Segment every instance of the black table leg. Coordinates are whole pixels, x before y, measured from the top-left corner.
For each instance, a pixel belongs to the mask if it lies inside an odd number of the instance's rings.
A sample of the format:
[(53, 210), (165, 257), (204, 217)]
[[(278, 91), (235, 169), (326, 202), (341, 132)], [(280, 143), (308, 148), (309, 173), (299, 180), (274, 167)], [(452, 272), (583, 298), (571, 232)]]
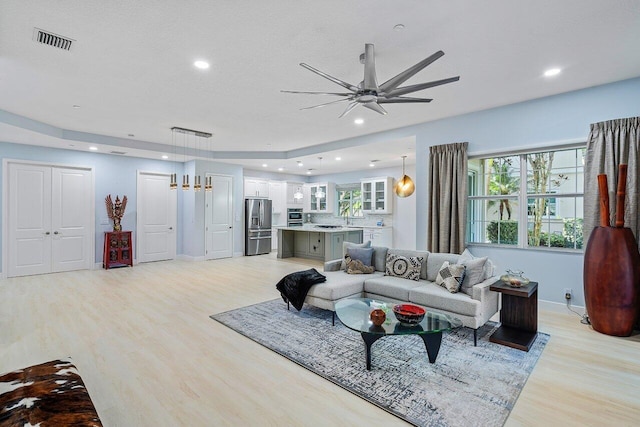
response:
[(434, 363), (437, 357), (441, 345), (442, 337), (442, 332), (434, 332), (436, 333), (419, 334), (423, 341), (424, 341), (430, 363)]
[(361, 332), (361, 335), (365, 343), (366, 351), (366, 369), (371, 371), (371, 345), (379, 339), (385, 335), (375, 334), (370, 334), (365, 332)]

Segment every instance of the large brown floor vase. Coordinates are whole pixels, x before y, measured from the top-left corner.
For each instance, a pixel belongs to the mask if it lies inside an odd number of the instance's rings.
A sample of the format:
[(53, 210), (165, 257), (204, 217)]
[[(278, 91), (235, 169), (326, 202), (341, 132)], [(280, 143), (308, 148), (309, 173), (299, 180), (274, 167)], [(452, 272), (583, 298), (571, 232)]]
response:
[(640, 255), (637, 244), (632, 232), (629, 228), (615, 227), (596, 227), (592, 232), (587, 245), (584, 260), (584, 291), (587, 312), (593, 329), (604, 334), (616, 336), (630, 336), (640, 312)]

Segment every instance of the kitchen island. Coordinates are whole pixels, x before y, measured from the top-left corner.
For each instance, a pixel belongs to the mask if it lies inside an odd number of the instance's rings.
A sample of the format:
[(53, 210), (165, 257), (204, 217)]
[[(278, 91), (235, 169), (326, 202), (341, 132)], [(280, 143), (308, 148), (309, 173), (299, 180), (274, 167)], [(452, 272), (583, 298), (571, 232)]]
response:
[(343, 242), (362, 243), (363, 231), (361, 228), (336, 226), (331, 225), (327, 226), (323, 225), (306, 224), (301, 227), (276, 227), (278, 231), (278, 240), (277, 257), (282, 258), (295, 257), (328, 261), (342, 258)]

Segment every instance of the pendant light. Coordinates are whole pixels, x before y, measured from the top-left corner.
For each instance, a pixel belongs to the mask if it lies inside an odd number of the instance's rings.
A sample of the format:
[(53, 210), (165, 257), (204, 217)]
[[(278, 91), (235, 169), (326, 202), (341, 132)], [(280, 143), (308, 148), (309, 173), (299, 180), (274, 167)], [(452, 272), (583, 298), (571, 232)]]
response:
[[(212, 176), (208, 174), (208, 177), (205, 173), (205, 192), (211, 192), (212, 190)], [(210, 162), (211, 161), (212, 155), (212, 151), (209, 147), (207, 154), (207, 158)], [(211, 134), (202, 134), (200, 135), (206, 138), (212, 137), (211, 136)]]
[[(175, 171), (175, 163), (177, 148), (175, 133), (180, 133), (184, 135), (183, 144), (183, 166), (186, 162), (186, 151), (188, 143), (188, 136), (193, 135), (195, 139), (194, 147), (196, 154), (195, 159), (197, 160), (200, 154), (201, 137), (205, 138), (209, 138), (213, 135), (210, 133), (177, 127), (172, 127), (172, 142), (174, 150), (174, 172), (171, 176), (170, 189), (177, 189), (177, 177)], [(202, 189), (201, 176), (196, 174), (194, 178), (194, 191), (198, 192)], [(182, 190), (190, 190), (189, 175), (185, 173), (182, 178)], [(211, 191), (212, 187), (212, 180), (210, 176), (205, 178), (205, 191)]]
[[(317, 199), (323, 199), (327, 196), (326, 195), (324, 191), (322, 191), (321, 186), (318, 186), (316, 191), (315, 196)], [(322, 161), (322, 157), (318, 157), (319, 161), (319, 170), (321, 169)]]
[(175, 133), (174, 129), (172, 127), (172, 135), (173, 157), (173, 172), (170, 177), (170, 189), (172, 190), (176, 190), (177, 188), (177, 179), (175, 171), (176, 152), (176, 148)]
[(293, 195), (293, 197), (295, 200), (299, 200), (303, 199), (304, 196), (301, 190), (301, 188), (299, 185)]
[(403, 174), (402, 178), (398, 180), (395, 186), (395, 192), (398, 197), (409, 197), (414, 193), (415, 189), (415, 184), (409, 176), (405, 174), (405, 160), (407, 156), (402, 156), (403, 164), (403, 168), (402, 172)]
[[(183, 175), (182, 184), (182, 191), (186, 191), (190, 189), (189, 177), (188, 173), (185, 172)], [(187, 135), (187, 134), (188, 133), (184, 132), (183, 145), (183, 169), (185, 168), (186, 158)]]
[[(201, 189), (201, 178), (199, 174), (194, 175), (194, 192), (199, 192)], [(200, 152), (200, 138), (196, 133), (195, 137), (196, 141), (196, 160), (199, 156)], [(194, 166), (196, 166), (195, 164), (194, 162)]]

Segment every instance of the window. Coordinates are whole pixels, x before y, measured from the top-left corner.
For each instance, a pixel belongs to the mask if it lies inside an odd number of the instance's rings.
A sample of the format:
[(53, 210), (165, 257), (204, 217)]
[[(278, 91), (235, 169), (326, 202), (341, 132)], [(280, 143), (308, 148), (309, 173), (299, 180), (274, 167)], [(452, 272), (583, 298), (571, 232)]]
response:
[(467, 230), (467, 242), (506, 245), (516, 247), (536, 247), (578, 249), (583, 249), (582, 225), (583, 221), (583, 161), (585, 149), (573, 149), (542, 152), (469, 160), (469, 188)]
[(350, 217), (363, 217), (362, 206), (362, 198), (359, 183), (357, 188), (348, 187), (342, 186), (337, 189), (338, 195), (338, 215), (343, 217), (347, 216)]

